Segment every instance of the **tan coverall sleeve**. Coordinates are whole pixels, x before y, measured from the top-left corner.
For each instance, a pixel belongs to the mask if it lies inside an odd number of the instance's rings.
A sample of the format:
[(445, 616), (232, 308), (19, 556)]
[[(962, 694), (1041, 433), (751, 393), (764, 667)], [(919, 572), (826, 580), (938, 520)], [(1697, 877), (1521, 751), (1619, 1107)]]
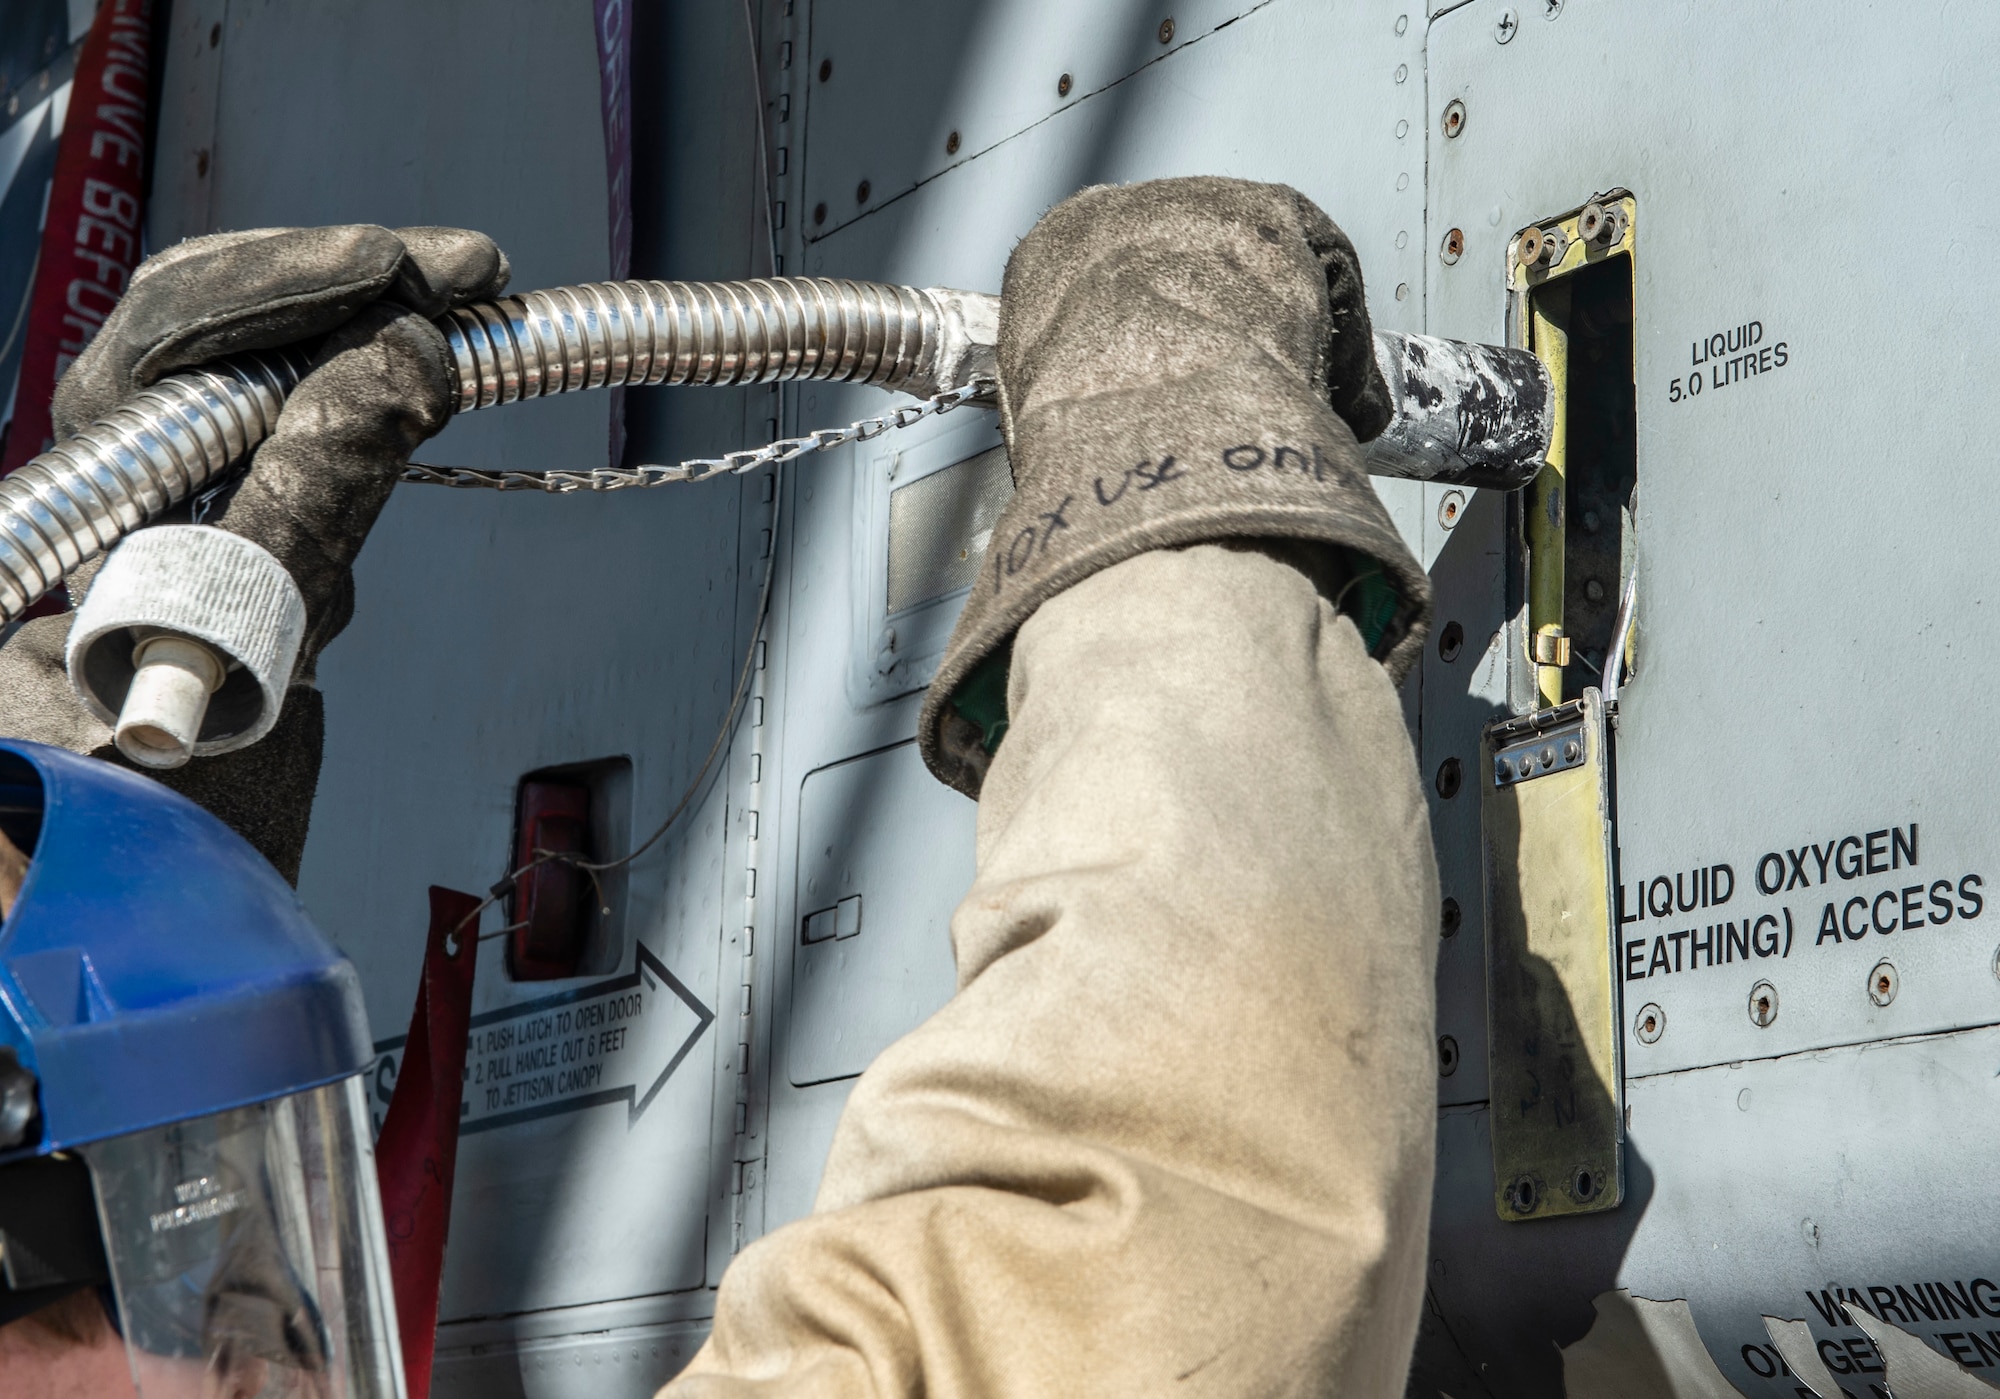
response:
[(1017, 636), (1009, 692), (1012, 726), (987, 777), (978, 816), (977, 878), (952, 922), (960, 989), (936, 1016), (885, 1052), (859, 1081), (837, 1132), (815, 1212), (747, 1248), (723, 1278), (712, 1337), (665, 1399), (766, 1396), (1402, 1395), (1420, 1308), (1433, 1165), (1436, 878), (1424, 804), (1396, 693), (1359, 638), (1295, 570), (1259, 553), (1203, 546), (1144, 554), (1094, 576), (1042, 606)]

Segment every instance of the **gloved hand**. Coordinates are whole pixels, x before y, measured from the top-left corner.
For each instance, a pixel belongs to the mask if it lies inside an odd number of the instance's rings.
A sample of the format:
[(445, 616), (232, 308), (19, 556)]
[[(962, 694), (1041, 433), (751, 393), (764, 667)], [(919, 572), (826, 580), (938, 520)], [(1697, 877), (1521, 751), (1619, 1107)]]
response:
[[(450, 415), (446, 346), (428, 319), (455, 305), (496, 295), (509, 278), (506, 258), (486, 236), (458, 229), (352, 226), (238, 232), (189, 240), (145, 261), (111, 317), (59, 383), (51, 408), (57, 432), (66, 436), (166, 374), (236, 352), (300, 344), (313, 364), (237, 485), (202, 520), (255, 541), (285, 565), (299, 586), (306, 606), (306, 635), (282, 716), (273, 732), (252, 746), (154, 775), (203, 805), (244, 835), (289, 878), (295, 881), (319, 765), (324, 716), (312, 679), (318, 654), (352, 616), (352, 563), (414, 448), (443, 428)], [(75, 701), (62, 666), (67, 616), (26, 622), (0, 649), (0, 731), (120, 761), (107, 730)], [(79, 598), (95, 568), (88, 565), (69, 580)]]
[(1095, 573), (1146, 550), (1234, 540), (1297, 564), (1355, 622), (1370, 650), (1399, 682), (1420, 650), (1429, 612), (1429, 585), (1366, 479), (1357, 445), (1388, 425), (1390, 399), (1376, 367), (1358, 260), (1349, 241), (1318, 207), (1291, 188), (1203, 176), (1084, 190), (1051, 210), (1013, 251), (1003, 283), (998, 351), (1001, 421), (1017, 493), (996, 524), (978, 577), (924, 703), (918, 734), (925, 762), (939, 779), (975, 798), (1006, 723), (1007, 657), (1014, 633), (1042, 603)]

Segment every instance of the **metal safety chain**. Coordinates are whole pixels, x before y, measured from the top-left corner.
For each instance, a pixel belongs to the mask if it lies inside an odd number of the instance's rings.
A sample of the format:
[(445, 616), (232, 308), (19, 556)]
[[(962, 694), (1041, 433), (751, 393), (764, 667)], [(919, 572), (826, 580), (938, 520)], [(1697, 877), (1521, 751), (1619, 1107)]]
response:
[(998, 389), (994, 380), (980, 376), (963, 385), (883, 415), (862, 419), (842, 428), (818, 429), (804, 436), (782, 439), (759, 448), (728, 453), (716, 458), (687, 460), (673, 465), (643, 464), (631, 467), (601, 467), (588, 470), (499, 471), (410, 463), (401, 479), (408, 483), (509, 491), (526, 490), (553, 493), (617, 490), (701, 481), (724, 475), (746, 473), (768, 464), (790, 461), (807, 454), (879, 437), (890, 430), (906, 428), (969, 403), (991, 404)]

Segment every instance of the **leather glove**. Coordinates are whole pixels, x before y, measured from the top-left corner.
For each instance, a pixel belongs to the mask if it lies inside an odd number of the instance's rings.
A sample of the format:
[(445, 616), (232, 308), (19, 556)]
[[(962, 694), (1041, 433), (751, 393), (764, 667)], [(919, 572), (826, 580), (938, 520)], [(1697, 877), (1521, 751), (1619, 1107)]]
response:
[[(443, 336), (428, 321), (450, 307), (497, 294), (509, 278), (506, 258), (486, 236), (458, 229), (349, 226), (238, 232), (188, 240), (141, 264), (116, 310), (59, 383), (51, 408), (56, 430), (66, 436), (166, 374), (237, 352), (299, 344), (313, 365), (243, 475), (202, 520), (253, 540), (284, 564), (301, 589), (307, 630), (282, 715), (272, 732), (253, 746), (153, 775), (203, 805), (248, 838), (289, 879), (296, 880), (320, 758), (324, 713), (312, 679), (318, 654), (349, 620), (353, 607), (351, 565), (411, 453), (450, 419), (448, 360)], [(25, 622), (0, 650), (0, 731), (121, 762), (107, 730), (74, 699), (63, 667), (67, 615)], [(80, 596), (95, 568), (87, 565), (69, 580), (73, 596)]]
[(925, 762), (939, 779), (974, 798), (1005, 728), (1007, 661), (1013, 635), (1041, 603), (1097, 572), (1147, 550), (1217, 541), (1264, 549), (1300, 567), (1355, 625), (1398, 683), (1420, 651), (1429, 613), (1429, 580), (1401, 540), (1365, 475), (1358, 446), (1388, 426), (1390, 398), (1376, 366), (1358, 259), (1350, 242), (1319, 208), (1291, 188), (1201, 176), (1085, 190), (1052, 209), (1012, 252), (1003, 281), (998, 349), (999, 411), (1017, 493), (997, 523), (975, 584), (923, 705), (918, 735)]

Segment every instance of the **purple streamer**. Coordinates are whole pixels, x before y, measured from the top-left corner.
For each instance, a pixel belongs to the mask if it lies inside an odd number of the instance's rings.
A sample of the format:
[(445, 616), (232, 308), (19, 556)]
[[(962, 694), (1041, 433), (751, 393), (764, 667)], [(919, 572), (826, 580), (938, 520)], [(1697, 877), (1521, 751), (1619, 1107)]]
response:
[[(630, 274), (632, 234), (631, 157), (631, 0), (593, 0), (595, 35), (600, 74), (601, 108), (607, 175), (610, 280), (625, 280)], [(615, 467), (622, 463), (625, 444), (624, 391), (621, 387), (610, 393), (609, 464)]]

